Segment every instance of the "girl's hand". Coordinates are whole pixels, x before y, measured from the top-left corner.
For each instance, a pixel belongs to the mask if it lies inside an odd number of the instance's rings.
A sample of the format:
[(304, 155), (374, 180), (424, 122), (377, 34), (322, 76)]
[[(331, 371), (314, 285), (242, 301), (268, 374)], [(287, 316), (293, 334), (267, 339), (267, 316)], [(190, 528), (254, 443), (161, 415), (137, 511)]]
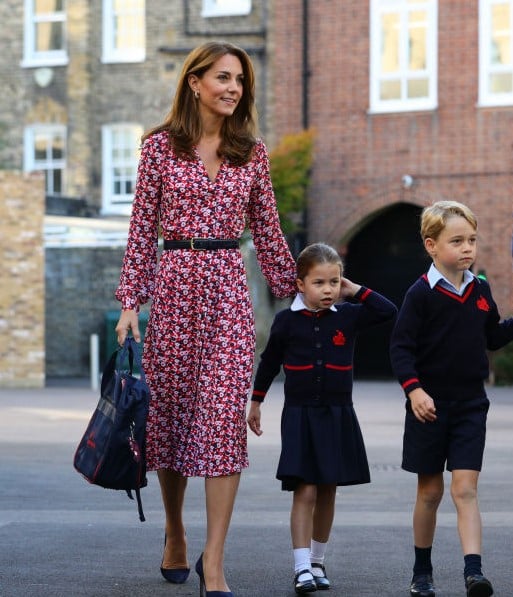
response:
[(340, 294), (340, 298), (344, 298), (353, 297), (360, 290), (361, 286), (350, 281), (348, 278), (342, 277), (341, 280)]
[(433, 399), (421, 388), (417, 388), (408, 394), (411, 404), (412, 410), (416, 418), (421, 422), (432, 422), (436, 420), (436, 410)]
[(135, 310), (123, 310), (121, 314), (115, 329), (119, 345), (123, 346), (124, 343), (130, 329), (136, 342), (141, 342), (141, 337), (138, 324), (138, 316)]
[(260, 425), (261, 418), (260, 403), (255, 401), (251, 402), (250, 410), (248, 415), (247, 420), (248, 425), (252, 432), (258, 436), (262, 435), (262, 431)]

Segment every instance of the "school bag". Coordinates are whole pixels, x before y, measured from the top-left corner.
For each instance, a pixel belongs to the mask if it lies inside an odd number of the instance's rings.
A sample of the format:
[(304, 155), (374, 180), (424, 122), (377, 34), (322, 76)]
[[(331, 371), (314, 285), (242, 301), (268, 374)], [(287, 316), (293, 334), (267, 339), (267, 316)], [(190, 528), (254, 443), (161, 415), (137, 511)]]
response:
[[(102, 375), (100, 399), (74, 455), (74, 467), (89, 483), (116, 490), (125, 490), (129, 498), (133, 499), (132, 490), (136, 496), (140, 521), (145, 521), (140, 492), (140, 488), (147, 486), (146, 471), (146, 441), (145, 437), (150, 395), (149, 389), (146, 383), (138, 345), (132, 337), (127, 337), (124, 344), (113, 353), (103, 371)], [(140, 377), (136, 377), (133, 373), (134, 360), (140, 371)], [(129, 370), (122, 369), (128, 356)]]

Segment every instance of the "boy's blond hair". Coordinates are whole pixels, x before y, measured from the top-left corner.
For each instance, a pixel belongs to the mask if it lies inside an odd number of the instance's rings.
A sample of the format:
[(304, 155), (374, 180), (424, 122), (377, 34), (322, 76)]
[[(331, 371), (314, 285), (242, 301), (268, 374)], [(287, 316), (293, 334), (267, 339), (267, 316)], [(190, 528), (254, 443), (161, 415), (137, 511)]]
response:
[(421, 215), (421, 222), (420, 233), (423, 240), (429, 238), (436, 240), (445, 227), (448, 219), (454, 216), (460, 216), (467, 220), (472, 227), (477, 231), (477, 219), (473, 212), (465, 205), (456, 201), (439, 201), (429, 206), (424, 208)]

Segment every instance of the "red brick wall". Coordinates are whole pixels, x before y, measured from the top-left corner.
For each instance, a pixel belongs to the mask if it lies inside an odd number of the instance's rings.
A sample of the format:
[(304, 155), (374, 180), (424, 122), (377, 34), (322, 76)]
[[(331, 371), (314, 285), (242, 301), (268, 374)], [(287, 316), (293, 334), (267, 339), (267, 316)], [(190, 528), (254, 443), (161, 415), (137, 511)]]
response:
[[(485, 268), (502, 314), (513, 313), (512, 295), (513, 287), (511, 240), (513, 225), (513, 107), (478, 108), (478, 2), (454, 0), (439, 1), (438, 62), (438, 108), (432, 111), (369, 115), (369, 2), (336, 2), (317, 0), (309, 3), (309, 122), (317, 131), (313, 180), (310, 193), (309, 222), (309, 240), (323, 240), (336, 244), (346, 241), (378, 211), (401, 201), (423, 206), (439, 199), (455, 199), (468, 204), (477, 213), (479, 225), (479, 252), (475, 270)], [(274, 139), (301, 128), (302, 1), (281, 0), (273, 3), (273, 24), (274, 61), (272, 82), (276, 99), (274, 110)], [(412, 175), (416, 183), (409, 191), (402, 188), (401, 179), (404, 174)]]

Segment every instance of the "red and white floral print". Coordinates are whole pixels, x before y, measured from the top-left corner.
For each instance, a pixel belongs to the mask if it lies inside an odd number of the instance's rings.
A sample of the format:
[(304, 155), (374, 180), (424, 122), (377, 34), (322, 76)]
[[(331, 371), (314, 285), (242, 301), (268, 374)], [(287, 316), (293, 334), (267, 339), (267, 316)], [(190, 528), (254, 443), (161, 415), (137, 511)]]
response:
[(240, 238), (247, 224), (251, 231), (260, 267), (274, 294), (282, 299), (295, 293), (295, 265), (281, 232), (270, 178), (267, 152), (263, 143), (258, 141), (253, 159), (246, 166), (234, 167), (224, 160), (214, 181), (210, 180), (198, 154), (195, 160), (178, 159), (168, 145), (166, 133), (159, 133), (146, 140), (142, 150), (127, 246), (116, 296), (124, 308), (135, 308), (151, 299), (152, 303), (145, 338), (143, 364), (152, 396), (147, 431), (148, 470), (172, 469), (186, 476), (217, 476), (237, 473), (247, 466), (245, 407), (251, 384), (255, 338), (253, 314), (242, 256), (239, 250), (224, 249), (212, 251), (172, 250), (163, 252), (157, 267), (158, 228), (165, 239), (214, 238)]

